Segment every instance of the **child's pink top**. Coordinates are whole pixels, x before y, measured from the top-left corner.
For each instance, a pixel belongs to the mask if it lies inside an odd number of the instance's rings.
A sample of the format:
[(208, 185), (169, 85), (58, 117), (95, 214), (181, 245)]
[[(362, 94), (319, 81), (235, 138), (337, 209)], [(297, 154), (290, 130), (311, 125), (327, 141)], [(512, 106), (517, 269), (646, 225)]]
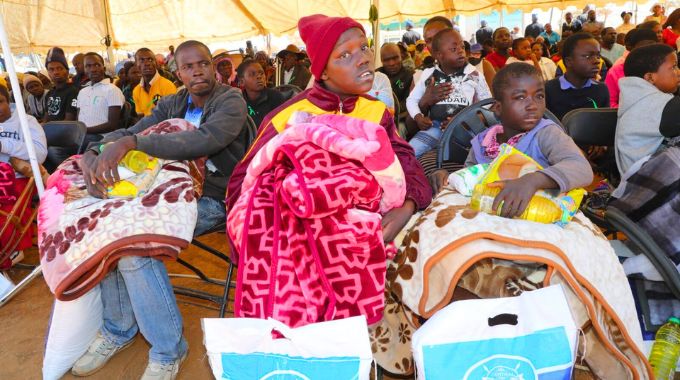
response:
[(607, 73), (607, 75), (605, 79), (605, 83), (608, 88), (610, 95), (610, 106), (613, 108), (618, 108), (618, 106), (620, 91), (618, 83), (619, 79), (625, 76), (624, 73), (624, 64), (625, 60), (629, 53), (629, 51), (625, 51), (622, 57), (618, 59)]

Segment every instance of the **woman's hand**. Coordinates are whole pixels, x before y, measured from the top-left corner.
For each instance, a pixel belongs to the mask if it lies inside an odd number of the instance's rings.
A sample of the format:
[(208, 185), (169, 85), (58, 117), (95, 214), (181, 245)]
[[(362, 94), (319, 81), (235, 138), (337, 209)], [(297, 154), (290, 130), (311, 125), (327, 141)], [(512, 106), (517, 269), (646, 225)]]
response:
[(417, 209), (415, 202), (408, 198), (401, 207), (392, 209), (385, 214), (382, 219), (383, 239), (385, 243), (392, 242), (408, 222)]
[(448, 184), (448, 180), (449, 174), (445, 169), (439, 169), (428, 175), (428, 179), (433, 191), (433, 194), (437, 194), (442, 188)]

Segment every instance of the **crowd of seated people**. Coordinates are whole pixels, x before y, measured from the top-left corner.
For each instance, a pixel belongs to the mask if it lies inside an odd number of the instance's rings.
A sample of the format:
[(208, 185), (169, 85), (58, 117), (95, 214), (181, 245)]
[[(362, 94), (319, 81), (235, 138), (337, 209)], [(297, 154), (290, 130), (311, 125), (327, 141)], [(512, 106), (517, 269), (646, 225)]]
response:
[[(616, 142), (616, 160), (622, 173), (634, 168), (636, 162), (660, 149), (665, 137), (676, 137), (678, 76), (676, 49), (680, 11), (673, 12), (663, 26), (652, 20), (626, 32), (625, 47), (617, 44), (617, 29), (604, 28), (593, 9), (582, 23), (567, 12), (560, 36), (547, 23), (543, 32), (516, 38), (503, 26), (485, 35), (487, 40), (470, 45), (446, 17), (433, 17), (423, 27), (423, 40), (413, 54), (407, 45), (388, 43), (370, 50), (363, 27), (349, 18), (310, 16), (300, 20), (301, 35), (306, 45), (306, 54), (292, 44), (276, 55), (281, 63), (281, 83), (297, 86), (304, 91), (288, 101), (274, 86), (276, 71), (267, 53), (260, 52), (236, 65), (228, 53), (212, 54), (208, 47), (199, 41), (184, 41), (165, 58), (144, 47), (113, 78), (106, 73), (105, 60), (97, 53), (78, 54), (71, 60), (77, 74), (69, 78), (69, 64), (62, 48), (53, 47), (45, 59), (47, 75), (25, 74), (22, 83), (36, 147), (40, 147), (40, 157), (51, 172), (76, 150), (46, 146), (40, 125), (54, 121), (82, 121), (87, 128), (86, 149), (79, 161), (91, 196), (103, 198), (123, 155), (137, 149), (155, 157), (180, 160), (207, 157), (203, 196), (198, 201), (198, 220), (194, 235), (199, 235), (224, 222), (241, 193), (241, 186), (253, 157), (288, 126), (281, 118), (299, 111), (322, 115), (339, 113), (355, 119), (375, 122), (385, 129), (406, 178), (406, 196), (403, 205), (382, 215), (382, 235), (385, 242), (391, 242), (415, 212), (425, 209), (445, 183), (452, 167), (436, 168), (434, 162), (442, 133), (460, 111), (481, 100), (494, 99), (493, 109), (503, 124), (474, 138), (473, 145), (479, 145), (462, 166), (493, 160), (499, 143), (516, 143), (536, 137), (525, 153), (542, 159), (546, 170), (508, 183), (497, 203), (504, 200), (503, 217), (520, 216), (536, 189), (566, 190), (591, 184), (593, 175), (587, 160), (557, 123), (542, 118), (545, 109), (560, 119), (573, 109), (621, 107)], [(85, 376), (104, 366), (117, 352), (130, 345), (139, 331), (151, 346), (145, 377), (174, 379), (187, 353), (180, 315), (163, 262), (150, 257), (124, 257), (101, 284), (105, 319), (100, 333), (83, 357), (73, 366), (73, 374)], [(386, 76), (404, 117), (404, 125), (397, 125), (389, 106), (370, 96), (376, 71)], [(163, 120), (182, 118), (197, 126), (196, 131), (162, 135), (138, 135)], [(7, 132), (15, 116), (2, 105), (12, 101), (12, 91), (0, 85), (0, 124)], [(0, 163), (12, 156), (26, 159), (24, 151), (0, 134)], [(258, 137), (251, 147), (243, 137), (247, 116), (258, 126)], [(122, 125), (125, 102), (132, 106), (129, 125)], [(372, 54), (380, 54), (382, 66), (374, 71)], [(137, 296), (141, 289), (150, 289), (157, 297)], [(656, 114), (653, 124), (636, 118)], [(641, 92), (651, 94), (645, 102), (637, 102)], [(110, 306), (113, 300), (123, 300), (125, 305)]]

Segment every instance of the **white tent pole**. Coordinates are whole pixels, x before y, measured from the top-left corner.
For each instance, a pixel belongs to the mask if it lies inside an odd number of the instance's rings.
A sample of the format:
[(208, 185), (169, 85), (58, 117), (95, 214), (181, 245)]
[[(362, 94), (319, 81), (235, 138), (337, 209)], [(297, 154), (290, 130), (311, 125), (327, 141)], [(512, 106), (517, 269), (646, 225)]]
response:
[(373, 38), (374, 44), (373, 42), (374, 54), (374, 63), (376, 68), (382, 66), (380, 55), (380, 13), (379, 0), (372, 0), (371, 4), (375, 6), (378, 11), (378, 16), (373, 26)]
[[(14, 93), (16, 104), (15, 112), (18, 112), (23, 135), (28, 152), (30, 162), (34, 176), (35, 184), (41, 198), (44, 188), (30, 130), (28, 126), (21, 90), (17, 77), (13, 59), (4, 24), (4, 19), (0, 15), (0, 44), (5, 57), (6, 68), (8, 72), (10, 82), (15, 90)], [(6, 303), (30, 282), (41, 273), (41, 267), (38, 266), (25, 278), (9, 292), (0, 298), (0, 307)]]
[(30, 129), (28, 125), (21, 88), (18, 81), (13, 58), (5, 28), (3, 17), (0, 17), (0, 44), (6, 58), (5, 61), (7, 68), (9, 79), (13, 89), (13, 93), (16, 104), (15, 112), (18, 112), (20, 124), (27, 149), (31, 166), (34, 176), (35, 183), (40, 197), (42, 197), (44, 186), (40, 173), (39, 164), (37, 160)]

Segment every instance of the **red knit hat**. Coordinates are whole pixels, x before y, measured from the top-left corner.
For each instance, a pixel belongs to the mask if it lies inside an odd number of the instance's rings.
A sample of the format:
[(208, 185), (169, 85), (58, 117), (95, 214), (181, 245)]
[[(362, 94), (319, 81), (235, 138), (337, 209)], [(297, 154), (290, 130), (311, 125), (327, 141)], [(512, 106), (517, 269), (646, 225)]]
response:
[(301, 18), (298, 23), (298, 27), (300, 35), (306, 46), (306, 50), (311, 62), (311, 71), (317, 80), (319, 80), (325, 68), (331, 53), (337, 41), (342, 34), (349, 29), (354, 28), (360, 28), (365, 34), (365, 31), (361, 25), (350, 17), (330, 17), (319, 14), (317, 14)]

